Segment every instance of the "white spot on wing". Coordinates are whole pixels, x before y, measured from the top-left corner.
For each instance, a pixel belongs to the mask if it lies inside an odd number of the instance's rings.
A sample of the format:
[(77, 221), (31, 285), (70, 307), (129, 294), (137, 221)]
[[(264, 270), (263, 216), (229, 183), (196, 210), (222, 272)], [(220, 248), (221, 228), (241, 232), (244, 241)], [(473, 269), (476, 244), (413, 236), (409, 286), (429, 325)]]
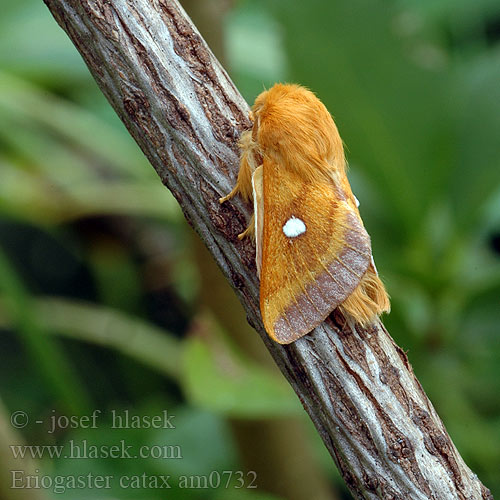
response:
[(306, 232), (306, 227), (304, 222), (300, 219), (293, 216), (288, 220), (283, 227), (283, 232), (288, 238), (293, 238), (297, 237)]

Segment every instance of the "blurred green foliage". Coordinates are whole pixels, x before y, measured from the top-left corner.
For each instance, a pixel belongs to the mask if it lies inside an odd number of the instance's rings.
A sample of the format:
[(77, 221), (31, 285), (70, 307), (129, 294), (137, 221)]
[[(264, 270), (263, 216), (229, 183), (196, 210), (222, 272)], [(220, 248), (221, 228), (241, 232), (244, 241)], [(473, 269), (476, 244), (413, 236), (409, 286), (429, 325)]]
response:
[[(183, 460), (90, 460), (38, 459), (43, 470), (54, 474), (203, 474), (215, 470), (241, 470), (241, 461), (226, 418), (254, 419), (299, 414), (299, 405), (285, 382), (239, 352), (197, 301), (199, 281), (189, 233), (177, 206), (96, 87), (80, 57), (40, 0), (4, 0), (0, 20), (0, 338), (0, 395), (8, 409), (0, 418), (8, 421), (9, 413), (23, 408), (30, 416), (30, 424), (15, 437), (30, 444), (113, 443), (122, 439), (133, 445), (167, 443), (182, 446)], [(392, 297), (393, 311), (384, 321), (397, 342), (408, 350), (414, 369), (467, 463), (493, 492), (500, 493), (500, 145), (500, 5), (492, 0), (387, 1), (345, 0), (251, 0), (237, 2), (225, 20), (229, 72), (249, 102), (274, 81), (295, 81), (312, 88), (332, 112), (346, 145), (351, 181), (372, 240), (377, 264)], [(111, 429), (110, 409), (130, 409), (138, 415), (158, 415), (165, 407), (176, 416), (176, 430), (132, 429)], [(33, 421), (57, 415), (89, 415), (96, 407), (104, 411), (99, 429), (60, 429), (54, 434)], [(169, 498), (272, 498), (258, 490), (172, 489)], [(165, 498), (161, 490), (68, 490), (62, 498)]]

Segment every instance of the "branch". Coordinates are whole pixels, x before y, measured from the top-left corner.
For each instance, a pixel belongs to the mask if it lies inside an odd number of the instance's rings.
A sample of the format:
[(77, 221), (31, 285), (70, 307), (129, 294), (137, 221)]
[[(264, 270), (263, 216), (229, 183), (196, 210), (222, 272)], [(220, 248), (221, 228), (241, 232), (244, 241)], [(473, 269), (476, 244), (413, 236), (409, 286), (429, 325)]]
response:
[(237, 240), (237, 234), (244, 230), (250, 214), (248, 208), (238, 200), (219, 206), (218, 198), (227, 193), (234, 184), (238, 165), (237, 139), (242, 131), (250, 126), (247, 105), (176, 0), (44, 0), (59, 24), (68, 34), (80, 52), (101, 89), (166, 185), (178, 201), (188, 221), (200, 235), (244, 305), (250, 323), (258, 331), (276, 362), (295, 390), (355, 497), (366, 499), (488, 499), (493, 497), (465, 464), (416, 378), (405, 354), (393, 341), (381, 323), (365, 329), (348, 323), (337, 311), (310, 334), (287, 346), (281, 346), (270, 340), (264, 331), (259, 312), (259, 285), (256, 275), (253, 244)]

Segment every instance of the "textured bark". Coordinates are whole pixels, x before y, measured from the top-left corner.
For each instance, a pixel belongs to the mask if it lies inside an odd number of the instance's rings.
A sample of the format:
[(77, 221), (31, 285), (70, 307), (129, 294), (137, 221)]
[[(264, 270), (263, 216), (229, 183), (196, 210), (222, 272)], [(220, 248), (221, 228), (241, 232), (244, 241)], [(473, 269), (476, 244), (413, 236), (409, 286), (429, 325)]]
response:
[(246, 308), (249, 321), (256, 329), (301, 400), (355, 497), (367, 499), (483, 499), (493, 497), (465, 464), (412, 371), (405, 353), (394, 343), (381, 323), (364, 329), (348, 323), (337, 311), (312, 333), (288, 346), (281, 346), (271, 341), (264, 332), (259, 313), (258, 288), (254, 260), (254, 249), (249, 241), (241, 242), (235, 236), (245, 228), (250, 210), (237, 199), (221, 206), (217, 200), (233, 186), (238, 166), (237, 140), (242, 130), (249, 128), (248, 107), (176, 0), (44, 0), (59, 24), (68, 34), (80, 52), (100, 87), (152, 164), (165, 185), (173, 192), (189, 222), (200, 235)]

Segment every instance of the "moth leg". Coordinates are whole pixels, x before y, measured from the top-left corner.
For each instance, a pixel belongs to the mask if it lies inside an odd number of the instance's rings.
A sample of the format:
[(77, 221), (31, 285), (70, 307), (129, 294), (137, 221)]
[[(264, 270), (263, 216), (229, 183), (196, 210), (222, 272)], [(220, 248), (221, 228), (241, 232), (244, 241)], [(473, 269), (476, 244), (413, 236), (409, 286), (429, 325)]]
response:
[(238, 239), (242, 240), (243, 239), (247, 237), (251, 237), (253, 240), (255, 237), (255, 214), (253, 214), (251, 218), (248, 226), (247, 229), (238, 235)]
[(238, 184), (238, 182), (236, 185), (229, 194), (223, 197), (219, 198), (219, 203), (222, 204), (227, 201), (233, 198), (240, 190)]
[(255, 142), (252, 139), (252, 132), (250, 130), (243, 133), (240, 138), (239, 145), (241, 152), (240, 167), (236, 184), (232, 191), (227, 195), (218, 200), (221, 204), (239, 194), (240, 194), (244, 201), (253, 201), (252, 184), (251, 180), (253, 173), (257, 167), (254, 154), (256, 146)]

